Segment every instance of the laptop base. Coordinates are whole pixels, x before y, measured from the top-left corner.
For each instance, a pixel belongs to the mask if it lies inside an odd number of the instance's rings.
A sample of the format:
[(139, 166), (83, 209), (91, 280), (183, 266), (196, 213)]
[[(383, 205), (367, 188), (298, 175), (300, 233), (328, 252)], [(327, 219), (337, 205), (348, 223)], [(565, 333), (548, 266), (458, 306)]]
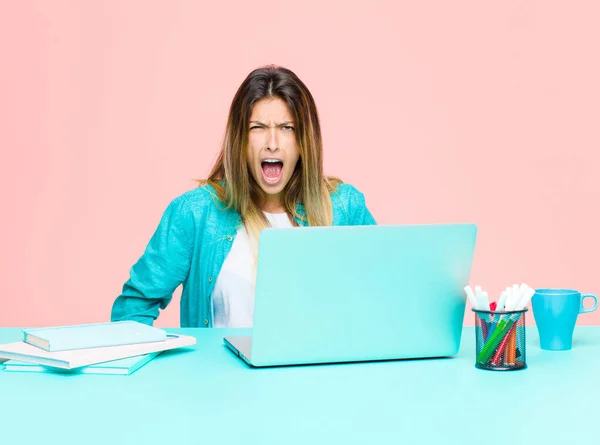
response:
[(224, 340), (225, 345), (230, 349), (238, 356), (248, 364), (252, 366), (251, 360), (251, 356), (252, 336), (232, 336), (230, 337), (225, 337)]

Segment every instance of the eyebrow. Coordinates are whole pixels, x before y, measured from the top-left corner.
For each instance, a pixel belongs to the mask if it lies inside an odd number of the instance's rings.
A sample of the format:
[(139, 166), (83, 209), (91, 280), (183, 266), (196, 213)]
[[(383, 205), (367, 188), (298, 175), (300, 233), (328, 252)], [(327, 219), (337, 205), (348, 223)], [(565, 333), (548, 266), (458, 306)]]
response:
[[(292, 124), (294, 124), (294, 122), (292, 121), (286, 121), (275, 125), (278, 126), (284, 126)], [(258, 121), (250, 121), (250, 124), (258, 124), (266, 127), (267, 126), (265, 123)]]

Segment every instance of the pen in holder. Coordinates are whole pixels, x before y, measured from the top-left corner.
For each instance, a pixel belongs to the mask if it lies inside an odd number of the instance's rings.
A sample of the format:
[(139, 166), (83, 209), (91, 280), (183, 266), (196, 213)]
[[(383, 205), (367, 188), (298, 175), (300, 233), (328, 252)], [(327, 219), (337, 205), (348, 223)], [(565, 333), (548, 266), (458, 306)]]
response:
[(518, 370), (527, 368), (526, 357), (525, 316), (527, 309), (512, 311), (504, 311), (500, 312), (472, 309), (475, 314), (476, 346), (476, 361), (475, 366), (480, 369), (491, 370)]

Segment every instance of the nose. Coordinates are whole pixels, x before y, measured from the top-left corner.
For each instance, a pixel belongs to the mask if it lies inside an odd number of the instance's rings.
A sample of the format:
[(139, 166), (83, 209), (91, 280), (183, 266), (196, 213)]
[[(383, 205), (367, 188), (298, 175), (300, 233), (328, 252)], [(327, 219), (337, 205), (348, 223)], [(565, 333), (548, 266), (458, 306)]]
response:
[(278, 136), (278, 132), (276, 127), (270, 127), (267, 134), (266, 146), (267, 150), (271, 152), (277, 151), (279, 147)]

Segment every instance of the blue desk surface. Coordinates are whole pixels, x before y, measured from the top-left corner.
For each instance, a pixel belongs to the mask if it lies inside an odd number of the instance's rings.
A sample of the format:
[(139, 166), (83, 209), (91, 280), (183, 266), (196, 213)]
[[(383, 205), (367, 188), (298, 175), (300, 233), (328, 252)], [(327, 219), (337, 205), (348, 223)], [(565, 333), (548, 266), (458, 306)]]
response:
[[(474, 332), (472, 327), (465, 327), (459, 354), (453, 359), (419, 360), (252, 369), (223, 346), (222, 336), (248, 332), (243, 330), (201, 329), (168, 329), (196, 336), (198, 341), (194, 348), (164, 353), (130, 376), (68, 375), (0, 372), (0, 439), (2, 443), (171, 444), (355, 444), (403, 443), (408, 444), (553, 444), (595, 442), (600, 433), (596, 431), (600, 409), (600, 327), (577, 326), (575, 331), (573, 350), (563, 352), (541, 351), (535, 327), (527, 328), (527, 349), (528, 369), (514, 372), (493, 372), (474, 368)], [(20, 340), (21, 329), (0, 329), (0, 344)]]

